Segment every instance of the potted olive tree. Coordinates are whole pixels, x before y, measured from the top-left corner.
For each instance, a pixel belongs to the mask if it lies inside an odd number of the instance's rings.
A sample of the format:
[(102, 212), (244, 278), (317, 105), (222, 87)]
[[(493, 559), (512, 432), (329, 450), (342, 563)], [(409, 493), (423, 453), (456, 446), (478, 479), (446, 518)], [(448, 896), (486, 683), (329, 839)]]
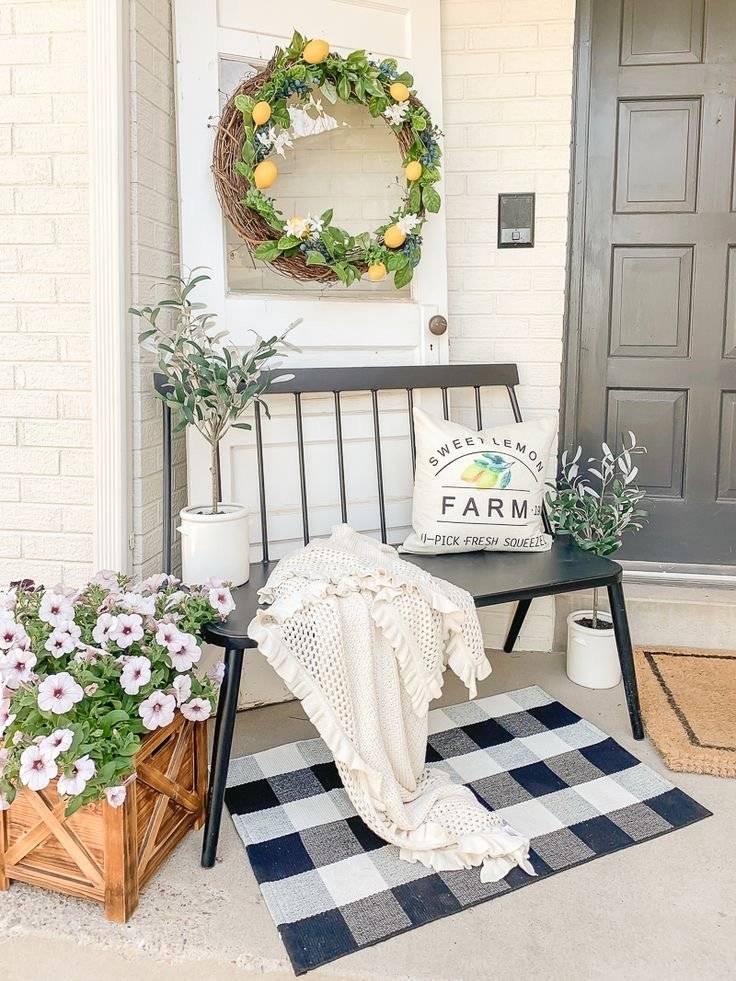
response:
[(174, 431), (194, 426), (210, 447), (211, 494), (209, 503), (185, 507), (180, 511), (182, 542), (182, 575), (185, 582), (199, 583), (215, 577), (240, 585), (248, 581), (249, 573), (249, 551), (248, 508), (241, 504), (220, 502), (220, 442), (231, 428), (250, 430), (251, 424), (241, 419), (250, 405), (258, 402), (269, 415), (263, 396), (272, 382), (287, 379), (291, 375), (272, 376), (273, 359), (296, 349), (285, 338), (299, 321), (294, 322), (280, 335), (264, 339), (257, 334), (251, 347), (239, 348), (223, 342), (228, 332), (216, 330), (215, 315), (204, 308), (204, 304), (191, 301), (197, 285), (209, 279), (208, 275), (195, 269), (185, 278), (170, 275), (166, 280), (170, 295), (150, 305), (128, 311), (146, 323), (139, 335), (140, 344), (156, 353), (158, 371), (165, 376), (168, 386), (163, 399), (179, 416)]
[[(579, 465), (583, 450), (579, 447), (571, 460), (566, 452), (562, 454), (560, 479), (547, 496), (550, 517), (557, 533), (569, 533), (580, 548), (602, 556), (611, 555), (621, 547), (623, 533), (640, 530), (647, 513), (639, 504), (646, 493), (635, 484), (638, 471), (632, 457), (647, 451), (639, 444), (631, 431), (622, 441), (622, 449), (615, 454), (604, 441), (600, 458), (590, 457), (584, 469)], [(598, 588), (593, 591), (592, 609), (574, 611), (568, 616), (567, 673), (571, 680), (585, 687), (598, 689), (614, 687), (620, 680), (620, 668), (611, 616), (599, 608)]]

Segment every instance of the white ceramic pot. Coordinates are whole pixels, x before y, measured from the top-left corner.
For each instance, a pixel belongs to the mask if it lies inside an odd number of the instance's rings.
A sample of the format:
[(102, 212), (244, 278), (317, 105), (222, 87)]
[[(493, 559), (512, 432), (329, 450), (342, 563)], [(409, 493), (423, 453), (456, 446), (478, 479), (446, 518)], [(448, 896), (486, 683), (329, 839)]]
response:
[[(577, 684), (592, 689), (606, 689), (616, 686), (622, 678), (613, 627), (605, 629), (594, 629), (577, 622), (580, 618), (592, 617), (592, 611), (576, 611), (569, 614), (567, 621), (567, 649), (566, 668), (568, 677)], [(610, 614), (598, 612), (598, 617), (611, 624)]]
[(221, 513), (211, 515), (209, 506), (193, 506), (183, 508), (180, 512), (181, 523), (178, 529), (182, 538), (182, 578), (185, 583), (201, 583), (211, 578), (218, 578), (232, 582), (236, 586), (244, 584), (249, 579), (249, 512), (245, 506), (233, 504), (220, 504)]

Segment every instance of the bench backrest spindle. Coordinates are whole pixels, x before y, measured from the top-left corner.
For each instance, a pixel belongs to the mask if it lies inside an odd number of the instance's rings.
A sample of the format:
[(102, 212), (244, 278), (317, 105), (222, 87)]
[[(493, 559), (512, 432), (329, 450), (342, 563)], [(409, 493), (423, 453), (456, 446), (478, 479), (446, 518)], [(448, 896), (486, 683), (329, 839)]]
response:
[[(501, 387), (506, 389), (515, 422), (523, 421), (515, 389), (519, 382), (517, 366), (513, 364), (474, 364), (465, 365), (403, 366), (351, 368), (293, 368), (293, 377), (274, 383), (269, 392), (274, 395), (289, 394), (294, 397), (299, 471), (302, 534), (305, 545), (310, 539), (302, 394), (333, 394), (337, 456), (337, 474), (342, 522), (349, 519), (345, 469), (345, 453), (341, 395), (349, 393), (370, 393), (381, 541), (387, 543), (388, 532), (379, 404), (379, 392), (406, 391), (412, 471), (416, 468), (416, 441), (413, 412), (415, 390), (440, 390), (443, 416), (449, 420), (449, 389), (473, 388), (477, 430), (483, 429), (481, 387)], [(163, 545), (165, 571), (171, 572), (172, 534), (172, 507), (171, 408), (163, 404), (163, 478), (164, 508)], [(269, 562), (268, 514), (266, 496), (262, 415), (260, 406), (255, 404), (255, 433), (263, 562)], [(155, 375), (155, 386), (160, 395), (167, 392), (167, 384), (163, 375)], [(545, 530), (550, 531), (548, 516), (543, 512)], [(283, 367), (273, 373), (283, 376)]]

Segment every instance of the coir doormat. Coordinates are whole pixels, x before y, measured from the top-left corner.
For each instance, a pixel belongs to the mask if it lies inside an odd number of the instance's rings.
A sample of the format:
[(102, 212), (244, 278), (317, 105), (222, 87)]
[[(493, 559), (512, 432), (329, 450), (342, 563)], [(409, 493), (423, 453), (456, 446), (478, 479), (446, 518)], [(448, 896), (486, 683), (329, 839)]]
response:
[(532, 841), (531, 859), (539, 877), (531, 877), (516, 867), (500, 882), (481, 884), (478, 869), (437, 873), (419, 864), (400, 861), (397, 848), (376, 837), (357, 816), (341, 784), (329, 751), (320, 738), (297, 742), (231, 762), (226, 801), (264, 897), (297, 974), (432, 921), (544, 879), (553, 874), (682, 827), (709, 816), (710, 812), (641, 762), (610, 737), (535, 686), (431, 711), (427, 761), (467, 784), (486, 807), (497, 812)]
[(671, 770), (736, 777), (736, 651), (648, 646), (635, 649), (636, 666), (643, 716), (647, 731)]

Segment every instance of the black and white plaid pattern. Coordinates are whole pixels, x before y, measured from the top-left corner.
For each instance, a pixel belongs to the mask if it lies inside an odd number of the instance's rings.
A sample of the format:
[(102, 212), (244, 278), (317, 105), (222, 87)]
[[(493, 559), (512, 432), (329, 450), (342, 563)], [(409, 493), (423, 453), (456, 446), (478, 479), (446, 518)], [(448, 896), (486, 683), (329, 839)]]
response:
[(710, 813), (599, 730), (535, 686), (429, 712), (428, 760), (471, 788), (479, 800), (532, 840), (531, 859), (539, 878), (531, 877), (517, 868), (498, 883), (481, 884), (478, 869), (437, 873), (419, 864), (400, 861), (397, 850), (371, 832), (353, 810), (326, 745), (318, 738), (289, 744), (231, 762), (226, 800), (268, 907), (280, 933), (297, 974), (387, 938), (608, 853), (690, 824)]

